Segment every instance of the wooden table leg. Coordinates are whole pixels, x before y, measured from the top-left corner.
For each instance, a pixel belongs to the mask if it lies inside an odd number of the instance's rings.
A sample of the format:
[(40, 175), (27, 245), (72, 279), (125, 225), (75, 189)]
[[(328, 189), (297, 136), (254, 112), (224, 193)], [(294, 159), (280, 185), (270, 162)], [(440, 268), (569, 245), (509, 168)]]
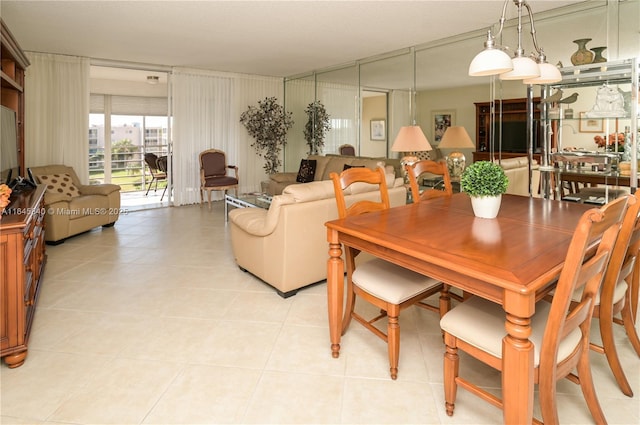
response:
[(342, 247), (338, 240), (338, 232), (328, 229), (329, 253), (329, 257), (327, 265), (327, 285), (328, 313), (330, 337), (331, 343), (332, 357), (339, 358), (341, 331), (341, 325), (343, 312), (344, 292), (344, 263), (342, 259)]
[(534, 393), (534, 347), (529, 338), (531, 331), (531, 318), (523, 318), (507, 313), (505, 326), (507, 334), (503, 340), (502, 349), (503, 353), (502, 390), (504, 407), (503, 414), (504, 424), (532, 424)]

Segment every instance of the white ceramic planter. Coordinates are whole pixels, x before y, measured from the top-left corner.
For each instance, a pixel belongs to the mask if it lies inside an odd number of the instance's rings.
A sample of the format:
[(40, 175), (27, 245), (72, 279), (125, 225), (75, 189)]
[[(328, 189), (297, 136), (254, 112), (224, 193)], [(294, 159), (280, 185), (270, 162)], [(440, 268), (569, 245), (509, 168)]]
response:
[(476, 217), (483, 218), (487, 218), (491, 219), (496, 217), (498, 213), (500, 208), (502, 195), (490, 197), (489, 196), (477, 197), (471, 197), (471, 201), (473, 210)]

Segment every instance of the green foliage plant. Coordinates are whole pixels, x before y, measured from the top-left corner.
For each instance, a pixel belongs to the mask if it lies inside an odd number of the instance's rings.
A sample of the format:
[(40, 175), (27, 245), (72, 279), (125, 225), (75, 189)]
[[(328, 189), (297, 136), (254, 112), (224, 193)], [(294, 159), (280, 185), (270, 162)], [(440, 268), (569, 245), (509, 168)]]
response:
[(324, 141), (326, 133), (331, 129), (330, 121), (330, 117), (326, 110), (324, 105), (320, 101), (316, 100), (308, 105), (305, 111), (308, 119), (304, 129), (304, 137), (309, 148), (309, 155), (321, 154), (324, 146)]
[(505, 193), (508, 185), (508, 178), (500, 165), (487, 161), (476, 161), (465, 169), (461, 177), (460, 185), (462, 191), (473, 197), (488, 197), (497, 196)]
[(264, 169), (267, 174), (275, 174), (281, 164), (280, 153), (284, 145), (286, 145), (286, 135), (288, 131), (293, 125), (292, 112), (286, 112), (283, 106), (277, 103), (276, 97), (267, 97), (263, 100), (258, 102), (258, 106), (249, 106), (247, 110), (241, 114), (240, 121), (255, 140), (251, 145), (256, 149), (257, 154), (265, 159)]

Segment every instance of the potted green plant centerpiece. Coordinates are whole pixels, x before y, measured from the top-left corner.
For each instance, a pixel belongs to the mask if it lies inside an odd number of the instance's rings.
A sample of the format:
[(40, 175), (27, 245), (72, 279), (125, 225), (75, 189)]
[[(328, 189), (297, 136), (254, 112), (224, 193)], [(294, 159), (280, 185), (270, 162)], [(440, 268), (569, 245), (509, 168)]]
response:
[(267, 97), (263, 100), (258, 102), (258, 107), (251, 106), (244, 112), (240, 115), (240, 121), (245, 127), (250, 135), (255, 138), (255, 142), (250, 145), (255, 148), (259, 156), (263, 156), (265, 159), (264, 169), (268, 175), (276, 173), (281, 163), (280, 156), (280, 152), (282, 148), (286, 143), (286, 135), (288, 131), (293, 125), (292, 113), (285, 111), (284, 107), (278, 104), (276, 97)]
[(487, 218), (496, 218), (500, 207), (502, 194), (506, 192), (508, 184), (508, 179), (503, 169), (498, 164), (487, 161), (477, 161), (465, 169), (461, 177), (460, 184), (461, 190), (470, 196), (474, 213), (476, 217)]

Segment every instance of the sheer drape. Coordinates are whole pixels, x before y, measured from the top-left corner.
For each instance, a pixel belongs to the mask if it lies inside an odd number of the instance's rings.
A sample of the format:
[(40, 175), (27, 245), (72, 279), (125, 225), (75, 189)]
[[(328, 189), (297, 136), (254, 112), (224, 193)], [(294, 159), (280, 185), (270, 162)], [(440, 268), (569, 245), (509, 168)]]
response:
[(359, 91), (358, 87), (353, 85), (323, 82), (318, 82), (317, 89), (317, 97), (325, 106), (330, 115), (332, 129), (328, 132), (325, 142), (324, 153), (337, 153), (339, 145), (346, 144), (355, 145), (358, 152), (359, 136)]
[[(198, 156), (201, 151), (212, 148), (223, 150), (226, 154), (228, 164), (239, 166), (239, 193), (260, 190), (260, 181), (265, 179), (262, 160), (250, 146), (253, 141), (239, 121), (240, 114), (250, 105), (255, 105), (266, 96), (274, 96), (282, 100), (283, 82), (279, 78), (257, 77), (175, 68), (173, 72), (172, 80), (173, 124), (173, 167), (174, 205), (184, 205), (200, 202), (199, 187), (199, 167)], [(211, 196), (220, 198), (218, 193)]]
[(25, 52), (31, 64), (26, 72), (25, 91), (25, 160), (27, 167), (54, 164), (63, 164), (72, 166), (83, 183), (88, 183), (88, 138), (89, 116), (89, 58)]

